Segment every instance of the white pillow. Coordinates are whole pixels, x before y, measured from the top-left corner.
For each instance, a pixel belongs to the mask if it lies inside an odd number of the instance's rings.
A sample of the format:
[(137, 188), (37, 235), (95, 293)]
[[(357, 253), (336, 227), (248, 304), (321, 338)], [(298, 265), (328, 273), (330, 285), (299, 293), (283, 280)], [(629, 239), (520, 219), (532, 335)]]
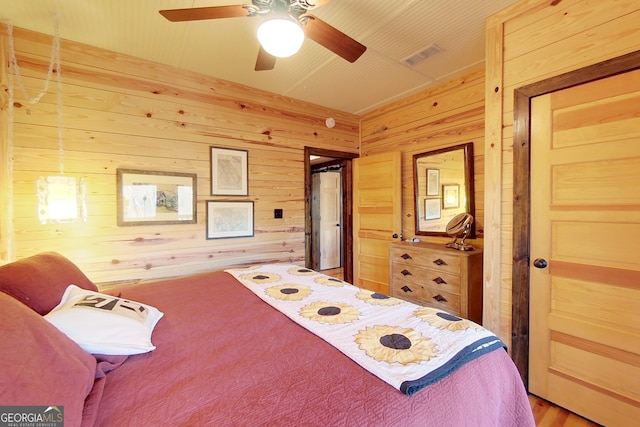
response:
[(48, 321), (73, 340), (82, 348), (89, 353), (111, 355), (129, 355), (149, 352), (156, 348), (151, 342), (151, 337), (154, 327), (163, 315), (157, 308), (136, 302), (80, 288), (75, 285), (69, 285), (63, 295), (61, 302), (43, 318)]

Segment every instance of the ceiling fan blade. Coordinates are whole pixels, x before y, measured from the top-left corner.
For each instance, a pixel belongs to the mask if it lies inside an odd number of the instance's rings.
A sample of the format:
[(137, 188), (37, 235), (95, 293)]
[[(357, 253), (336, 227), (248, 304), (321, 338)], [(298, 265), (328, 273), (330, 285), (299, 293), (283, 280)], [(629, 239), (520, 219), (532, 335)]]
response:
[(302, 25), (306, 36), (353, 64), (368, 48), (337, 29), (316, 17), (312, 15), (305, 14), (301, 18)]
[(171, 22), (192, 21), (199, 20), (241, 17), (250, 15), (251, 11), (242, 5), (233, 5), (229, 6), (217, 6), (182, 9), (160, 10), (159, 13)]
[(262, 71), (271, 70), (275, 67), (276, 57), (266, 52), (262, 46), (260, 46), (256, 63), (255, 67), (255, 71)]

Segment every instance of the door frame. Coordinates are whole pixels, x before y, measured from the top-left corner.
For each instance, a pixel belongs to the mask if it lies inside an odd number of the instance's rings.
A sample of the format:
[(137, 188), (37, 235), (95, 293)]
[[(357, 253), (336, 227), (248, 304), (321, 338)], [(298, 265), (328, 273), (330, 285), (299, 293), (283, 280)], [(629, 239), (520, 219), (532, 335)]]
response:
[(353, 205), (352, 186), (353, 172), (352, 159), (359, 157), (359, 153), (351, 153), (305, 146), (304, 151), (305, 201), (305, 266), (312, 269), (312, 257), (313, 239), (311, 215), (312, 180), (310, 156), (315, 155), (343, 160), (343, 165), (341, 181), (343, 201), (342, 204), (342, 238), (343, 250), (341, 254), (341, 263), (343, 267), (343, 280), (352, 283), (353, 279), (353, 228), (352, 213)]
[(631, 53), (521, 87), (514, 90), (514, 108), (513, 149), (514, 153), (513, 198), (513, 248), (512, 281), (512, 332), (511, 355), (527, 388), (528, 388), (529, 338), (530, 256), (530, 229), (531, 225), (530, 210), (531, 205), (530, 182), (530, 161), (531, 147), (530, 140), (531, 118), (531, 102), (532, 98), (638, 69), (640, 69), (640, 50)]

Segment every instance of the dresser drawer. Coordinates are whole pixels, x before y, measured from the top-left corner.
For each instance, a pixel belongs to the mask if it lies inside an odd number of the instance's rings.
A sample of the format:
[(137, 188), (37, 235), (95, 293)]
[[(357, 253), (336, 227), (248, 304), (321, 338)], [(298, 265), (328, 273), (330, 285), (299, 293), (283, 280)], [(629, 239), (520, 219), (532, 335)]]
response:
[(394, 263), (392, 266), (391, 276), (392, 278), (391, 282), (399, 282), (415, 284), (441, 290), (449, 293), (460, 294), (461, 288), (460, 276), (442, 271), (436, 271), (398, 263)]
[(438, 243), (428, 242), (394, 242), (389, 245), (389, 292), (392, 296), (425, 306), (441, 309), (454, 315), (470, 319), (481, 325), (483, 308), (482, 296), (483, 280), (482, 270), (483, 258), (481, 247), (470, 251), (459, 251)]
[(414, 265), (433, 270), (447, 272), (455, 274), (460, 274), (461, 266), (461, 261), (459, 256), (442, 252), (416, 249), (409, 247), (408, 248), (392, 247), (390, 251), (390, 259), (391, 263), (401, 263), (407, 265)]
[(418, 284), (399, 281), (393, 281), (391, 287), (391, 295), (420, 305), (440, 309), (460, 317), (461, 313), (461, 300), (459, 295), (454, 294), (435, 288)]

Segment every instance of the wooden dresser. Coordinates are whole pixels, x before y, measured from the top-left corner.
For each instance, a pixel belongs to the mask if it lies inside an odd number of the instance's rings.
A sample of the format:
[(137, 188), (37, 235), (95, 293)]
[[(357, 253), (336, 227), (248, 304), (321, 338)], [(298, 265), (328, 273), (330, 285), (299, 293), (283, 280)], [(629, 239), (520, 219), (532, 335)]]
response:
[(483, 288), (482, 284), (483, 270), (482, 250), (477, 248), (472, 251), (465, 252), (447, 248), (443, 244), (398, 242), (390, 244), (390, 292), (393, 296), (425, 306), (441, 309), (455, 315), (469, 319), (481, 324), (482, 320)]

